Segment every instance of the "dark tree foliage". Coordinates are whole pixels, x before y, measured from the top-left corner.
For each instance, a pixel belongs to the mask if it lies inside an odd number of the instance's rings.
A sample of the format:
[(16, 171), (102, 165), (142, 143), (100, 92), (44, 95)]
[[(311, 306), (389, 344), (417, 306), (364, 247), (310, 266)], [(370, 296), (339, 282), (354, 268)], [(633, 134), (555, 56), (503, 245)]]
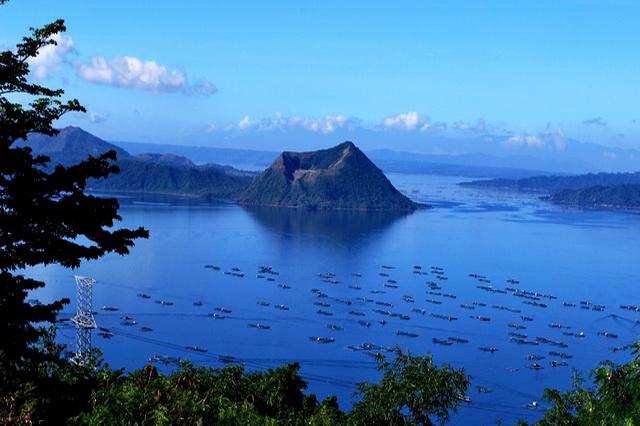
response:
[(35, 327), (38, 323), (54, 321), (56, 314), (68, 300), (64, 299), (46, 305), (32, 306), (25, 301), (29, 291), (42, 287), (45, 283), (24, 277), (19, 270), (36, 265), (60, 264), (65, 267), (77, 268), (84, 259), (95, 259), (109, 252), (127, 254), (135, 239), (149, 236), (146, 230), (113, 229), (114, 221), (121, 219), (118, 213), (118, 202), (114, 199), (102, 199), (84, 193), (87, 180), (105, 178), (119, 170), (109, 162), (115, 159), (115, 152), (109, 152), (98, 157), (90, 157), (77, 165), (48, 167), (49, 158), (45, 156), (34, 156), (29, 147), (17, 147), (16, 142), (28, 139), (30, 134), (56, 135), (57, 131), (52, 123), (68, 112), (84, 112), (83, 108), (77, 100), (59, 101), (64, 91), (51, 89), (29, 82), (29, 59), (38, 55), (39, 48), (55, 43), (51, 36), (65, 30), (64, 22), (59, 20), (40, 29), (31, 29), (32, 34), (17, 45), (15, 50), (0, 52), (0, 402), (5, 409), (9, 403), (15, 404), (15, 387), (37, 373), (24, 367), (39, 362), (62, 362), (57, 354), (40, 350), (33, 345), (43, 336), (43, 331)]
[(446, 364), (440, 367), (435, 364), (431, 356), (414, 356), (410, 352), (404, 353), (398, 348), (392, 361), (388, 362), (384, 355), (378, 355), (378, 369), (385, 373), (378, 384), (360, 383), (356, 394), (362, 396), (361, 401), (357, 402), (350, 414), (353, 423), (362, 425), (379, 424), (399, 425), (407, 424), (433, 425), (436, 421), (441, 424), (446, 423), (461, 404), (461, 399), (470, 385), (470, 376), (465, 373), (464, 369), (455, 369)]
[(220, 369), (195, 366), (187, 362), (183, 362), (179, 371), (167, 376), (160, 374), (152, 364), (125, 376), (105, 375), (101, 386), (91, 394), (89, 408), (74, 419), (74, 423), (89, 424), (251, 424), (259, 425), (296, 424), (332, 425), (344, 423), (345, 414), (339, 410), (335, 397), (328, 397), (320, 404), (313, 394), (307, 395), (302, 392), (308, 384), (298, 375), (299, 365), (295, 363), (262, 372), (245, 372), (243, 366), (230, 366)]

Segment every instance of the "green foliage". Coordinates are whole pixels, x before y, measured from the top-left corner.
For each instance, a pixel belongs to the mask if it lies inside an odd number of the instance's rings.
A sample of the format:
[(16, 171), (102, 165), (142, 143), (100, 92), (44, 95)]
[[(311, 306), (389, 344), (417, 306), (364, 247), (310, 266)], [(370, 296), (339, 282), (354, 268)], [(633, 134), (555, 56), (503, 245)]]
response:
[[(64, 299), (47, 305), (32, 306), (25, 302), (29, 291), (42, 287), (44, 283), (16, 274), (16, 270), (36, 265), (58, 264), (73, 268), (78, 267), (83, 259), (95, 259), (109, 252), (126, 254), (136, 238), (148, 236), (147, 230), (113, 229), (115, 219), (119, 221), (117, 200), (101, 199), (83, 193), (87, 180), (104, 178), (118, 170), (109, 163), (116, 155), (110, 152), (69, 167), (58, 166), (47, 170), (48, 157), (34, 156), (29, 148), (15, 145), (35, 133), (52, 136), (58, 132), (51, 124), (67, 112), (85, 110), (75, 99), (64, 103), (58, 99), (63, 94), (63, 90), (53, 90), (28, 82), (29, 58), (37, 56), (39, 48), (56, 43), (51, 36), (65, 30), (63, 21), (59, 20), (40, 29), (32, 29), (32, 36), (24, 38), (14, 51), (0, 52), (0, 337), (0, 413), (20, 413), (23, 419), (39, 417), (33, 411), (42, 404), (29, 399), (29, 395), (37, 396), (45, 386), (55, 389), (55, 370), (46, 370), (51, 363), (63, 368), (66, 362), (60, 358), (58, 351), (41, 350), (34, 346), (45, 334), (33, 324), (53, 321), (56, 314), (68, 300)], [(13, 102), (18, 96), (33, 99), (27, 104)]]
[(272, 424), (338, 424), (344, 420), (344, 414), (340, 411), (333, 397), (319, 404), (314, 395), (302, 394), (307, 384), (298, 376), (299, 365), (294, 363), (264, 372), (245, 372), (243, 366), (230, 366), (220, 369), (198, 367), (184, 361), (179, 371), (167, 376), (162, 375), (151, 365), (105, 384), (91, 393), (89, 410), (74, 418), (74, 423), (87, 424)]
[(362, 395), (362, 400), (356, 403), (350, 417), (354, 424), (433, 424), (432, 417), (442, 424), (450, 420), (451, 412), (456, 413), (461, 403), (459, 397), (465, 394), (470, 384), (470, 378), (463, 369), (457, 370), (446, 364), (440, 367), (436, 366), (430, 356), (414, 356), (409, 352), (405, 354), (397, 348), (395, 359), (389, 363), (383, 355), (378, 355), (379, 369), (385, 374), (378, 384), (360, 383), (356, 395)]
[(89, 184), (92, 189), (105, 189), (117, 191), (131, 191), (194, 195), (216, 198), (226, 198), (237, 192), (248, 184), (252, 178), (244, 176), (231, 176), (219, 170), (207, 166), (191, 167), (174, 167), (153, 162), (130, 159), (115, 163), (119, 166), (120, 173), (111, 176), (107, 179), (99, 180), (93, 180)]
[(2, 392), (0, 396), (0, 424), (19, 424), (36, 423), (63, 424), (71, 417), (79, 414), (84, 408), (87, 402), (87, 397), (99, 382), (98, 377), (116, 376), (119, 372), (111, 372), (107, 366), (102, 366), (98, 359), (97, 350), (83, 367), (63, 361), (64, 347), (55, 343), (55, 328), (40, 328), (39, 333), (40, 338), (33, 349), (41, 355), (38, 359), (31, 357), (20, 364), (18, 374), (6, 374), (11, 372), (5, 368), (0, 369)]

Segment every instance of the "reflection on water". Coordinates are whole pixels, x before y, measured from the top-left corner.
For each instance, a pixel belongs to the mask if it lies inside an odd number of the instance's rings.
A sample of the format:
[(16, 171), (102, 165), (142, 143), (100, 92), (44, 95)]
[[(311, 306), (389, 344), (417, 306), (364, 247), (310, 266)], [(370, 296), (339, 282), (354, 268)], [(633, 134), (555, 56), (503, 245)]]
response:
[(350, 241), (366, 235), (384, 230), (397, 220), (413, 213), (400, 211), (316, 211), (301, 209), (253, 206), (242, 206), (246, 211), (261, 224), (268, 228), (277, 235), (291, 235), (308, 234), (325, 235), (340, 241)]

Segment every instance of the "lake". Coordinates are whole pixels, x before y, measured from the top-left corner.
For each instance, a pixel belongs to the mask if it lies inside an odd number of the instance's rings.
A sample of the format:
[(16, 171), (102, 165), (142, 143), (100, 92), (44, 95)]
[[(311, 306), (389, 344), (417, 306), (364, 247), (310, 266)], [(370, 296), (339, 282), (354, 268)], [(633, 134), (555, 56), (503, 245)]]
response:
[[(371, 354), (397, 346), (416, 354), (432, 354), (436, 363), (464, 367), (473, 378), (468, 394), (473, 401), (463, 406), (451, 424), (509, 422), (522, 418), (533, 421), (542, 415), (525, 406), (540, 399), (545, 387), (569, 389), (573, 368), (587, 372), (601, 361), (628, 362), (630, 350), (612, 350), (638, 341), (640, 313), (620, 309), (619, 305), (640, 305), (638, 294), (640, 231), (640, 217), (626, 212), (568, 211), (540, 202), (534, 195), (458, 187), (459, 178), (419, 175), (389, 175), (391, 182), (413, 199), (433, 204), (434, 209), (410, 213), (360, 212), (312, 212), (289, 209), (244, 207), (229, 203), (209, 203), (195, 199), (152, 195), (119, 197), (124, 227), (145, 226), (151, 233), (150, 239), (138, 241), (129, 256), (110, 255), (71, 271), (56, 267), (36, 267), (27, 273), (47, 281), (47, 287), (31, 295), (46, 303), (64, 296), (73, 300), (61, 317), (68, 318), (75, 312), (75, 274), (95, 278), (93, 304), (98, 325), (115, 333), (109, 340), (93, 334), (93, 343), (112, 367), (139, 368), (155, 355), (187, 358), (198, 364), (221, 368), (225, 363), (218, 357), (228, 356), (252, 369), (266, 369), (297, 360), (311, 391), (320, 398), (338, 394), (342, 409), (349, 409), (356, 382), (380, 379)], [(60, 339), (73, 347), (75, 334), (72, 328), (61, 328)], [(122, 315), (133, 317), (137, 325), (123, 325)], [(207, 352), (188, 351), (187, 346), (206, 348)], [(161, 371), (171, 372), (171, 365), (158, 364)], [(529, 355), (545, 356), (538, 361), (524, 359)], [(334, 338), (325, 344), (309, 338)], [(490, 388), (493, 392), (479, 392), (475, 386)], [(118, 311), (102, 311), (102, 307), (117, 307)], [(537, 362), (543, 369), (529, 368)]]

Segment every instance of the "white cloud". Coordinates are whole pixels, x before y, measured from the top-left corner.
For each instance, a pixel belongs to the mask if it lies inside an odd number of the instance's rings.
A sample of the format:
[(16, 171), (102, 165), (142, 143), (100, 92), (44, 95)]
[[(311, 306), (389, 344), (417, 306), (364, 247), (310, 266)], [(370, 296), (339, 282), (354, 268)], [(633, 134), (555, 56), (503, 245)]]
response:
[(507, 143), (513, 145), (520, 146), (539, 147), (543, 147), (546, 145), (545, 142), (536, 136), (518, 135), (520, 136), (513, 136), (507, 139)]
[(288, 131), (298, 129), (326, 134), (331, 133), (339, 129), (353, 130), (358, 126), (359, 120), (342, 115), (336, 115), (334, 116), (328, 115), (323, 118), (284, 117), (278, 112), (275, 117), (261, 120), (252, 120), (247, 116), (231, 128), (242, 130), (248, 129), (265, 130), (275, 130)]
[(47, 79), (52, 72), (58, 72), (63, 64), (67, 62), (66, 56), (74, 51), (74, 42), (71, 36), (62, 36), (59, 34), (55, 34), (50, 38), (56, 42), (56, 44), (47, 45), (39, 49), (37, 57), (29, 58), (28, 63), (31, 68), (31, 77), (37, 80)]
[(540, 132), (540, 136), (546, 140), (551, 140), (555, 146), (559, 150), (564, 150), (567, 145), (567, 140), (562, 129), (551, 130), (548, 125), (544, 131)]
[(92, 123), (100, 123), (105, 121), (109, 118), (110, 114), (107, 112), (101, 112), (95, 111), (93, 107), (89, 106), (88, 108), (87, 106), (87, 112), (89, 119)]
[(245, 129), (252, 126), (253, 125), (248, 116), (246, 116), (237, 124), (237, 128), (240, 129)]
[(487, 125), (486, 121), (482, 118), (478, 118), (475, 124), (468, 123), (462, 122), (455, 122), (453, 125), (453, 129), (465, 132), (485, 133), (487, 130)]
[(76, 63), (76, 72), (79, 78), (93, 83), (158, 92), (181, 92), (188, 95), (201, 96), (208, 96), (216, 93), (216, 87), (211, 83), (205, 80), (192, 85), (188, 81), (185, 72), (179, 68), (168, 69), (164, 66), (158, 64), (154, 61), (143, 61), (137, 58), (128, 56), (116, 56), (113, 60), (108, 60), (101, 56), (97, 55), (92, 57), (90, 63)]
[(420, 114), (414, 110), (406, 113), (401, 113), (384, 119), (382, 125), (385, 130), (390, 129), (412, 131), (417, 129), (426, 131), (429, 130), (429, 119), (426, 115)]

